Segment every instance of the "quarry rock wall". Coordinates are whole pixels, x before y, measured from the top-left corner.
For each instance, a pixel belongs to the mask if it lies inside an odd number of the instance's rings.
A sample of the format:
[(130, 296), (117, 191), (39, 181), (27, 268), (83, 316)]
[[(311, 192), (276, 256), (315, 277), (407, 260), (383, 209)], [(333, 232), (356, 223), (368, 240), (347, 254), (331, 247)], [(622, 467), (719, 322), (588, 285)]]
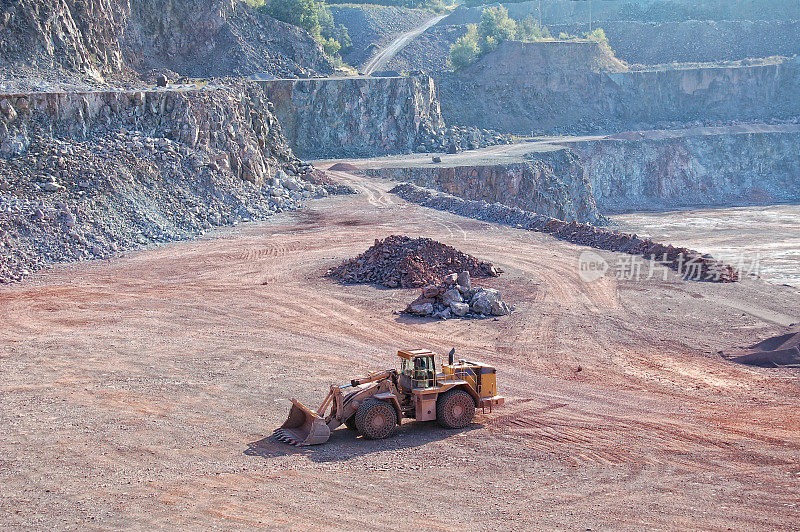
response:
[[(513, 2), (504, 4), (512, 18), (522, 19), (528, 16), (540, 17), (544, 25), (567, 24), (582, 24), (585, 32), (590, 18), (596, 24), (604, 24), (609, 21), (625, 21), (632, 20), (650, 22), (659, 22), (697, 20), (732, 20), (739, 21), (800, 19), (800, 4), (794, 0), (636, 0), (604, 0), (592, 2), (569, 0), (534, 0), (523, 2)], [(459, 6), (445, 20), (445, 24), (456, 24), (479, 23), (482, 10), (496, 3), (471, 7)]]
[(99, 79), (108, 74), (120, 72), (123, 66), (122, 54), (117, 37), (119, 27), (116, 20), (114, 3), (109, 0), (8, 0), (0, 4), (0, 65), (26, 64), (41, 68), (60, 68), (81, 72)]
[(381, 177), (387, 177), (395, 180), (411, 182), (417, 185), (438, 190), (469, 200), (480, 200), (492, 203), (496, 202), (549, 216), (563, 220), (596, 223), (601, 220), (594, 198), (591, 185), (575, 153), (568, 149), (561, 149), (528, 157), (525, 161), (506, 164), (487, 164), (464, 166), (432, 166), (368, 170), (366, 174)]
[(564, 43), (529, 43), (507, 42), (474, 64), (454, 72), (445, 72), (438, 75), (442, 112), (448, 124), (465, 124), (519, 134), (530, 134), (534, 132), (585, 133), (673, 127), (679, 123), (783, 119), (800, 116), (800, 59), (751, 66), (608, 72), (602, 70), (603, 62), (593, 43), (572, 43), (570, 47), (556, 46)]
[(215, 165), (226, 168), (245, 180), (259, 182), (273, 175), (278, 167), (294, 158), (276, 119), (270, 112), (262, 90), (253, 83), (243, 83), (225, 88), (177, 91), (160, 90), (138, 91), (100, 91), (14, 94), (0, 95), (0, 156), (11, 157), (24, 154), (34, 135), (64, 137), (79, 140), (121, 129), (141, 132), (150, 137), (165, 137), (191, 147), (209, 151)]
[[(800, 52), (800, 20), (717, 21), (690, 20), (677, 22), (653, 23), (634, 21), (608, 21), (602, 23), (602, 27), (616, 56), (627, 63), (649, 65), (677, 62), (700, 62), (735, 61), (750, 58), (761, 58), (779, 55), (790, 57)], [(551, 34), (557, 35), (563, 32), (574, 35), (579, 35), (586, 31), (586, 24), (550, 25)]]
[(768, 204), (800, 201), (800, 125), (764, 126), (763, 131), (677, 136), (666, 135), (648, 138), (620, 137), (604, 140), (570, 143), (570, 147), (579, 154), (584, 171), (591, 184), (598, 207), (605, 213), (625, 211), (720, 205)]
[(370, 156), (382, 154), (408, 152), (425, 143), (444, 128), (435, 83), (429, 76), (420, 77), (316, 79), (259, 81), (272, 104), (285, 134), (295, 152), (300, 156), (308, 158)]
[[(180, 1), (142, 0), (4, 0), (0, 5), (0, 72), (7, 69), (12, 77), (20, 68), (29, 69), (29, 75), (55, 79), (69, 73), (87, 76), (98, 81), (124, 73), (127, 67), (142, 72), (152, 69), (169, 69), (181, 75), (193, 77), (243, 76), (258, 74), (305, 76), (333, 72), (333, 66), (318, 43), (304, 30), (268, 17), (238, 0), (184, 0)], [(45, 70), (55, 70), (58, 74), (47, 76)]]

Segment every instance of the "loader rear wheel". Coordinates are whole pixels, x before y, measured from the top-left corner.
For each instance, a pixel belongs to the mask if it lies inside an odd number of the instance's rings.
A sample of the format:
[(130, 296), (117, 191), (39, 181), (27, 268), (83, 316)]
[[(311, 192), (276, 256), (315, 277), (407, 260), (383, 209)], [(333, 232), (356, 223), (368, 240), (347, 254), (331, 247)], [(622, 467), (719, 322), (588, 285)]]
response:
[(375, 399), (369, 399), (362, 404), (358, 409), (355, 415), (355, 423), (358, 430), (361, 435), (368, 439), (380, 439), (385, 438), (391, 434), (396, 425), (397, 419), (397, 415), (394, 408), (386, 402)]
[(473, 419), (475, 412), (475, 404), (473, 399), (465, 390), (453, 389), (441, 395), (437, 401), (437, 422), (445, 428), (462, 428), (467, 426)]

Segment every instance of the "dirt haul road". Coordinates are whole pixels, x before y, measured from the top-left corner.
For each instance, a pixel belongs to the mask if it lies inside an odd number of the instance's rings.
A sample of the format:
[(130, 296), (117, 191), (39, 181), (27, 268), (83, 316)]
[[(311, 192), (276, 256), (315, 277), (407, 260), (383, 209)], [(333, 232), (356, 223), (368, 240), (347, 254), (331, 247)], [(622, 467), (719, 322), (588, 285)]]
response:
[(414, 39), (439, 22), (448, 15), (444, 14), (433, 17), (414, 29), (402, 34), (396, 38), (384, 48), (378, 51), (378, 53), (368, 60), (364, 67), (364, 73), (369, 75), (380, 70), (396, 55)]
[[(748, 344), (786, 330), (777, 324), (795, 318), (800, 298), (794, 291), (749, 280), (731, 285), (662, 280), (626, 281), (611, 276), (583, 284), (575, 267), (582, 248), (543, 235), (465, 219), (407, 204), (385, 192), (391, 184), (338, 175), (361, 189), (361, 195), (318, 200), (304, 211), (216, 233), (199, 241), (171, 244), (108, 261), (78, 264), (35, 275), (23, 284), (0, 288), (2, 382), (0, 388), (0, 514), (5, 528), (224, 528), (444, 530), (472, 529), (613, 528), (788, 529), (800, 522), (800, 407), (797, 372), (749, 368), (720, 360), (716, 350)], [(461, 356), (496, 364), (506, 407), (482, 414), (464, 431), (447, 431), (429, 423), (408, 423), (387, 441), (362, 441), (347, 429), (336, 430), (327, 445), (297, 450), (266, 437), (285, 419), (292, 395), (316, 407), (332, 383), (394, 364), (396, 348), (417, 346), (445, 352), (453, 345)], [(483, 284), (500, 289), (517, 311), (498, 320), (429, 322), (393, 314), (416, 296), (416, 291), (340, 285), (322, 277), (327, 269), (392, 233), (432, 237), (501, 266), (506, 273)], [(612, 263), (623, 255), (600, 253)]]

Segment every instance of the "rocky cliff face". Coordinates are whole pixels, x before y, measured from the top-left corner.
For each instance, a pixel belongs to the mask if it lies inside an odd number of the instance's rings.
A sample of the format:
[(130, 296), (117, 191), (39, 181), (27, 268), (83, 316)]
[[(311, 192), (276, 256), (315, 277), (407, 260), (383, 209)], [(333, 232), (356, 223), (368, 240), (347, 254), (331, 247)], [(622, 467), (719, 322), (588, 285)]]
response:
[(443, 116), (448, 123), (465, 124), (523, 134), (539, 131), (576, 133), (669, 127), (678, 123), (719, 121), (783, 119), (800, 116), (800, 59), (752, 66), (616, 72), (603, 71), (603, 59), (590, 43), (571, 43), (570, 48), (557, 43), (525, 43), (507, 42), (474, 64), (455, 73), (443, 73), (438, 76)]
[(29, 67), (47, 69), (59, 69), (83, 73), (100, 80), (105, 75), (121, 72), (123, 65), (122, 55), (117, 37), (119, 30), (114, 14), (114, 4), (109, 0), (5, 0), (0, 8), (0, 67)]
[(724, 130), (700, 132), (678, 136), (657, 132), (641, 136), (637, 134), (616, 136), (605, 140), (571, 143), (570, 147), (578, 153), (593, 190), (598, 205), (603, 212), (611, 212), (720, 205), (742, 205), (800, 201), (800, 125), (762, 126), (761, 131), (733, 132)]
[(130, 66), (139, 71), (154, 68), (168, 68), (180, 74), (193, 77), (244, 76), (255, 74), (269, 74), (277, 76), (307, 76), (317, 73), (332, 73), (332, 66), (320, 47), (305, 30), (283, 23), (257, 12), (240, 0), (125, 0), (128, 8), (123, 10), (122, 47), (125, 59)]
[(0, 155), (10, 157), (23, 155), (35, 136), (43, 134), (82, 140), (122, 128), (139, 131), (150, 137), (166, 137), (193, 148), (200, 148), (211, 154), (216, 164), (229, 169), (238, 176), (258, 183), (272, 176), (280, 165), (288, 164), (293, 157), (274, 116), (270, 113), (262, 91), (255, 84), (242, 84), (231, 88), (189, 91), (97, 91), (78, 93), (37, 93), (0, 96)]
[[(504, 4), (512, 18), (522, 19), (530, 15), (538, 18), (540, 8), (543, 25), (568, 24), (581, 24), (585, 30), (590, 14), (593, 21), (598, 24), (604, 24), (610, 21), (625, 21), (634, 20), (648, 22), (656, 22), (698, 20), (770, 20), (800, 20), (800, 5), (794, 0), (672, 0), (634, 0), (616, 1), (610, 0), (591, 2), (568, 0), (525, 1)], [(481, 11), (491, 4), (468, 8), (463, 6), (458, 7), (446, 20), (446, 24), (480, 23)]]
[[(719, 21), (707, 21), (692, 20), (677, 22), (653, 23), (630, 21), (603, 22), (602, 26), (617, 57), (629, 63), (648, 65), (678, 62), (701, 62), (734, 61), (750, 58), (762, 58), (778, 55), (790, 57), (800, 52), (800, 21), (795, 20)], [(585, 24), (549, 26), (551, 33), (555, 35), (564, 32), (571, 34), (580, 34), (585, 31)]]
[(322, 175), (293, 156), (259, 86), (252, 84), (239, 84), (210, 90), (0, 94), (0, 283), (17, 280), (34, 270), (55, 262), (109, 257), (118, 251), (152, 243), (189, 238), (215, 226), (262, 218), (281, 210), (297, 208), (305, 199), (341, 189), (328, 184)]
[(274, 110), (293, 149), (300, 156), (310, 158), (364, 156), (411, 151), (442, 132), (444, 126), (441, 116), (435, 83), (430, 77), (420, 77), (282, 80), (259, 82), (274, 106)]
[(368, 170), (369, 175), (410, 182), (469, 200), (478, 200), (506, 205), (568, 221), (576, 221), (594, 224), (601, 221), (590, 183), (575, 153), (567, 148), (527, 157), (527, 161), (507, 164), (466, 166), (433, 166)]
[(281, 76), (305, 76), (315, 73), (330, 73), (333, 67), (307, 32), (258, 13), (239, 0), (59, 0), (5, 0), (0, 8), (0, 70), (6, 78), (40, 77), (49, 81), (71, 76), (87, 76), (96, 81), (120, 75), (127, 66), (142, 72), (154, 68), (168, 68), (184, 76), (207, 77), (263, 73)]

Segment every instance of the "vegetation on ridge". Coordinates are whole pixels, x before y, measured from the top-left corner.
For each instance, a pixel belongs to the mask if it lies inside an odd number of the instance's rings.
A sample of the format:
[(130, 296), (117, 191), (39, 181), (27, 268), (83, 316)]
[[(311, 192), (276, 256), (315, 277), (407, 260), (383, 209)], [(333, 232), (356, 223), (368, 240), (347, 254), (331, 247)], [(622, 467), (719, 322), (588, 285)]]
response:
[(324, 1), (308, 0), (247, 0), (253, 5), (260, 4), (259, 9), (268, 15), (278, 20), (306, 29), (323, 48), (326, 54), (333, 59), (340, 62), (340, 54), (346, 54), (353, 46), (347, 28), (343, 25), (336, 25), (330, 10)]
[(509, 17), (507, 9), (501, 6), (485, 8), (481, 15), (481, 21), (478, 25), (472, 24), (467, 26), (467, 33), (458, 39), (455, 44), (451, 47), (448, 62), (452, 68), (458, 69), (470, 64), (476, 60), (482, 55), (495, 49), (502, 42), (509, 40), (516, 40), (530, 42), (545, 40), (551, 38), (549, 31), (546, 26), (541, 26), (533, 16), (529, 16), (519, 22)]

